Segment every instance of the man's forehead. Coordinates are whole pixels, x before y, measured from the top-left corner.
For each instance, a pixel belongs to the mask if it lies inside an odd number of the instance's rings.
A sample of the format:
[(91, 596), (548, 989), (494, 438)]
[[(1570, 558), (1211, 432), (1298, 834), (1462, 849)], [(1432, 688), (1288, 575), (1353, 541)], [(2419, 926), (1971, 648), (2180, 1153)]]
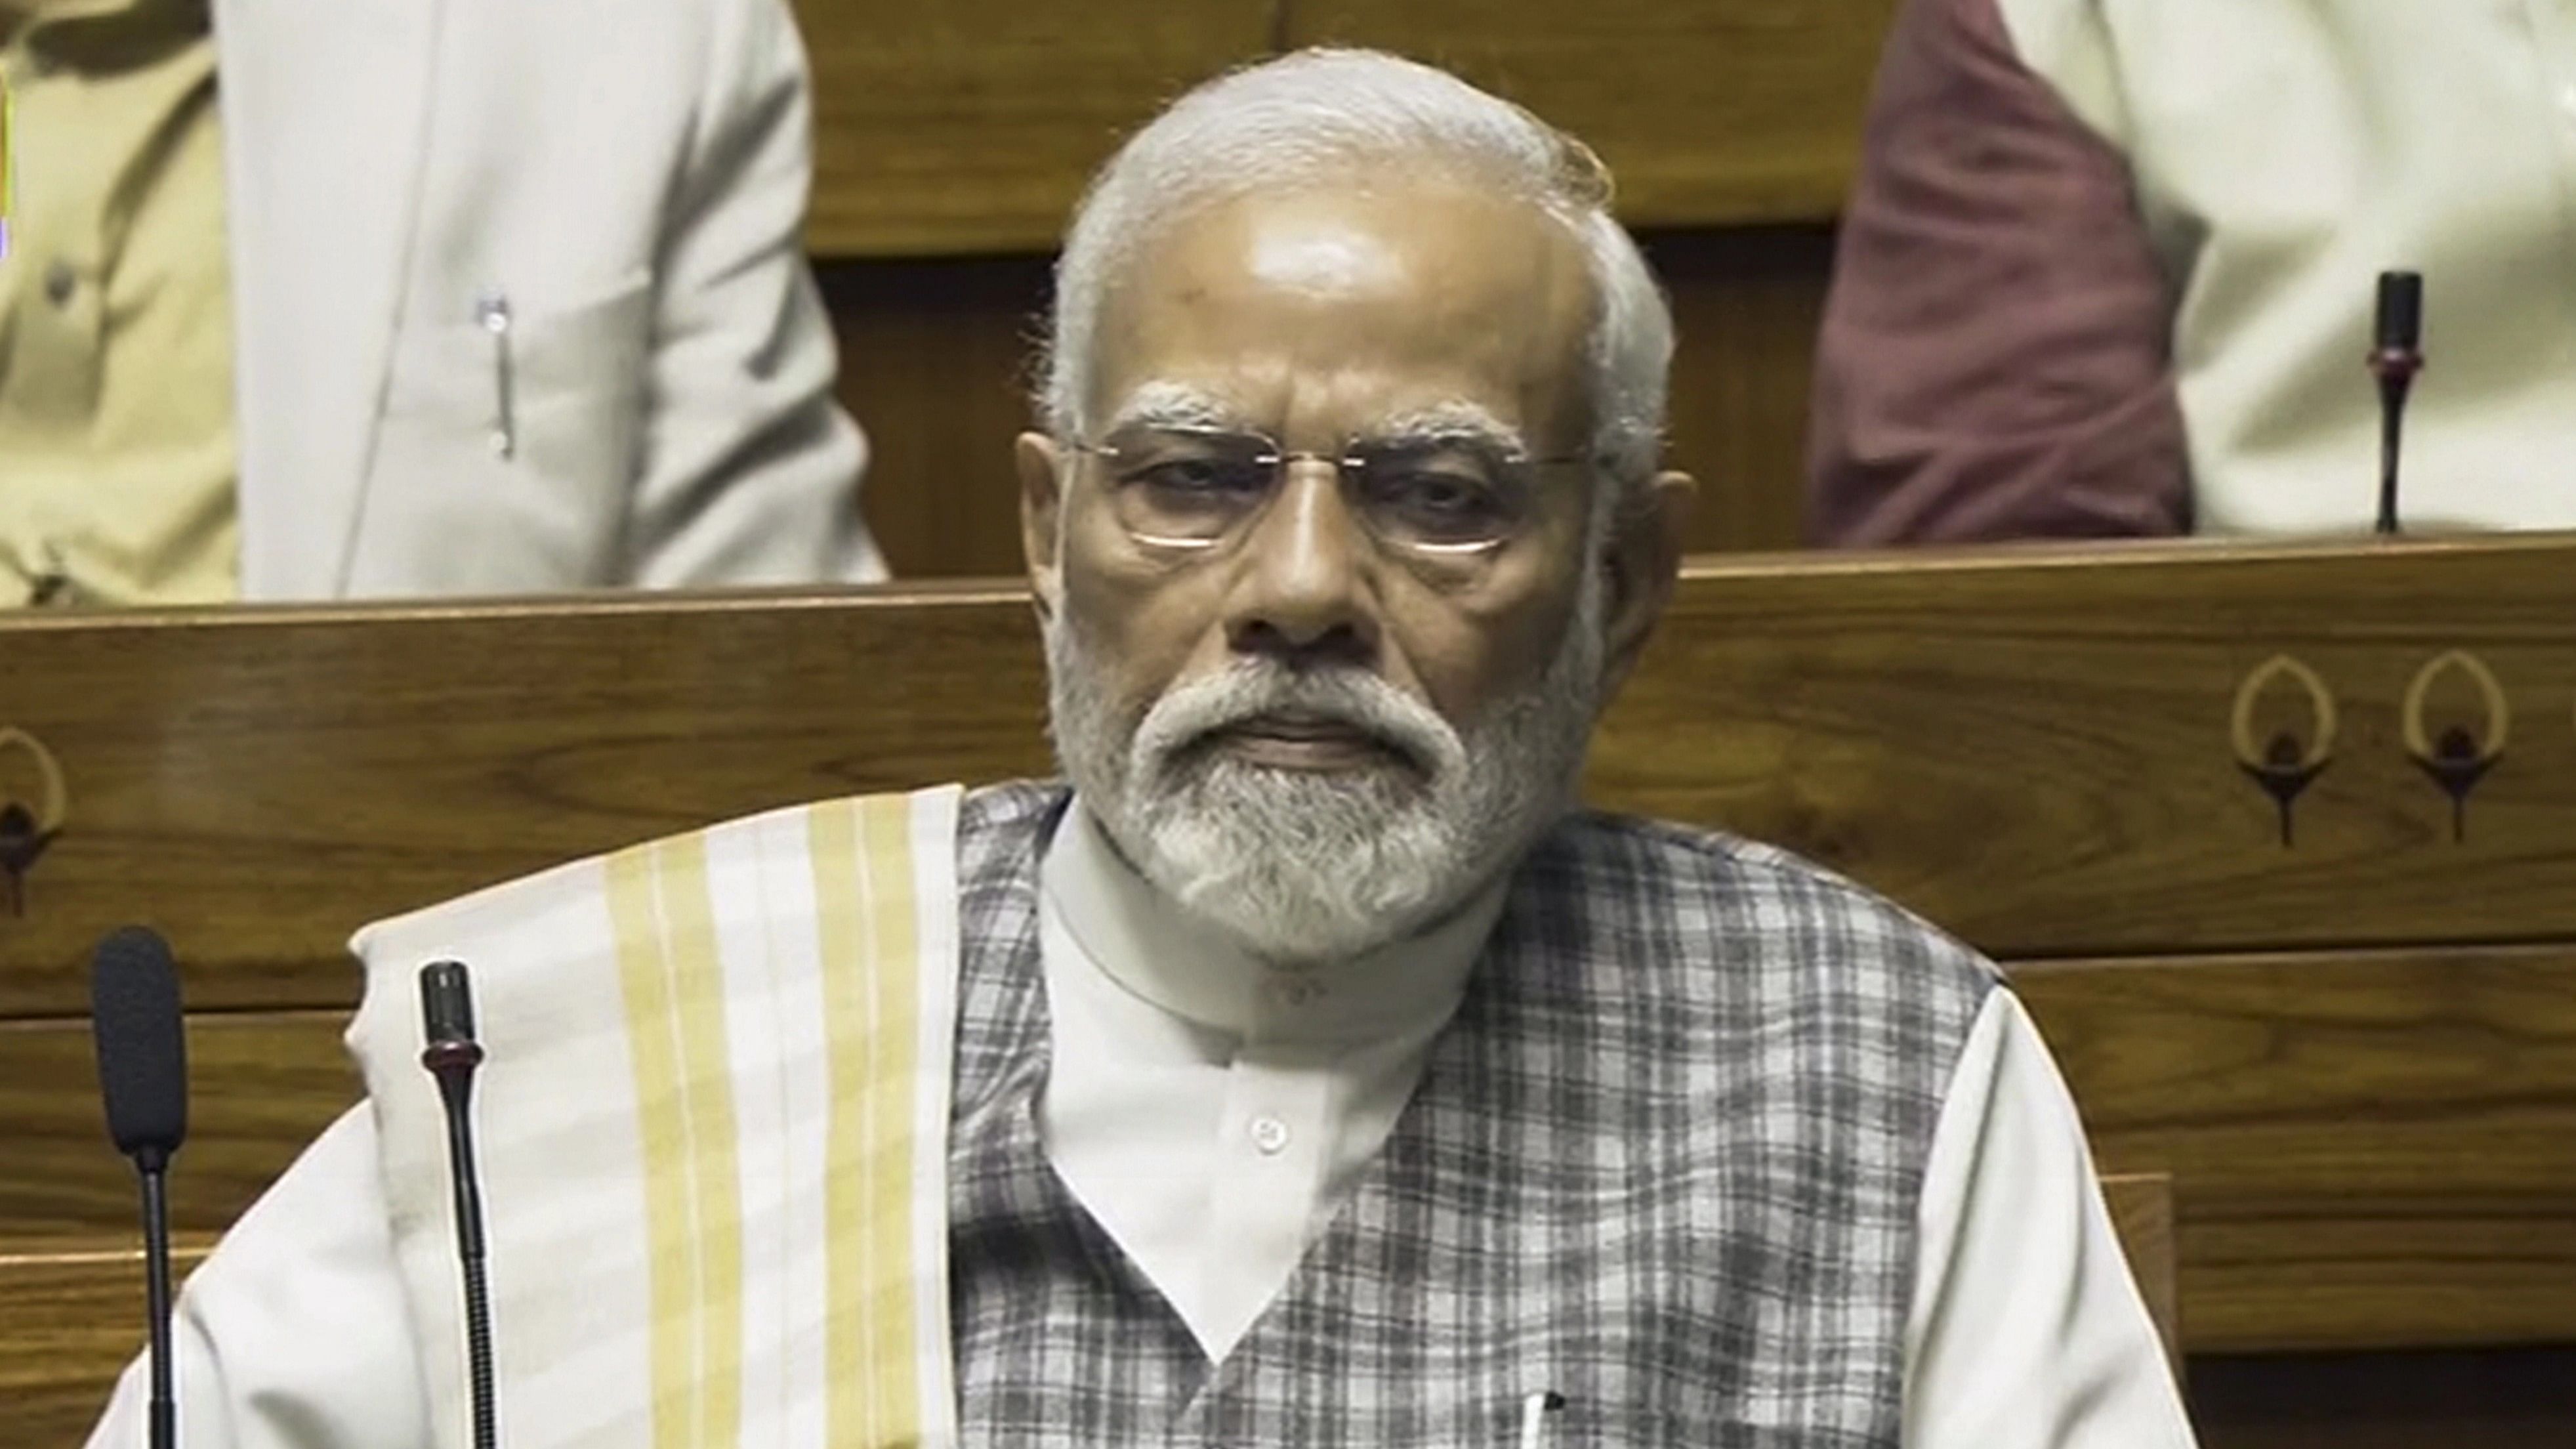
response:
[(1249, 280), (1260, 286), (1308, 293), (1385, 291), (1404, 287), (1410, 279), (1402, 260), (1372, 237), (1339, 218), (1308, 216), (1303, 225), (1250, 228), (1239, 244), (1239, 255), (1218, 258), (1217, 266), (1240, 265)]
[(1590, 276), (1573, 230), (1538, 203), (1486, 187), (1441, 179), (1360, 176), (1343, 185), (1312, 183), (1282, 191), (1258, 190), (1190, 207), (1146, 233), (1130, 263), (1113, 282), (1111, 301), (1135, 312), (1202, 312), (1212, 308), (1388, 301), (1429, 312), (1469, 305), (1509, 304), (1496, 318), (1534, 328), (1565, 319), (1550, 310), (1588, 302)]
[(1534, 203), (1453, 181), (1356, 178), (1350, 185), (1255, 193), (1199, 207), (1148, 235), (1112, 281), (1104, 300), (1087, 410), (1095, 422), (1124, 411), (1153, 388), (1190, 390), (1238, 411), (1308, 405), (1319, 389), (1381, 413), (1453, 406), (1495, 414), (1554, 413), (1578, 379), (1594, 307), (1590, 270), (1571, 229)]

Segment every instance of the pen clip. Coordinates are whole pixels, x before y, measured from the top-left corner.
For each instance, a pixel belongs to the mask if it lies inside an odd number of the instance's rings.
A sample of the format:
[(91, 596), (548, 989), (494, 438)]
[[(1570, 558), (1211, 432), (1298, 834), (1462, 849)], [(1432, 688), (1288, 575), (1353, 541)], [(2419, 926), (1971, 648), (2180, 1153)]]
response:
[(44, 567), (29, 580), (27, 604), (38, 607), (73, 602), (71, 573), (57, 544), (49, 539), (42, 544)]
[(1546, 1416), (1565, 1407), (1567, 1401), (1563, 1395), (1553, 1390), (1532, 1392), (1524, 1398), (1519, 1439), (1520, 1449), (1542, 1449), (1546, 1441)]
[(514, 457), (516, 441), (512, 344), (513, 315), (507, 295), (496, 289), (481, 294), (476, 303), (476, 322), (493, 338), (496, 397), (496, 413), (492, 444), (497, 456), (507, 461)]

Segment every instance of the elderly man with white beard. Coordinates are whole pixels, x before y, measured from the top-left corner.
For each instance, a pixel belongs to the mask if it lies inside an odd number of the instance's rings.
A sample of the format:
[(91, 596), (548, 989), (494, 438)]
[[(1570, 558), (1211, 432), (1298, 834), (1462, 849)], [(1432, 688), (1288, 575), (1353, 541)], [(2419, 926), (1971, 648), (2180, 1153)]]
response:
[[(412, 973), (444, 956), (472, 967), (490, 1057), (480, 1098), (500, 1443), (530, 1447), (1171, 1444), (1912, 1446), (1916, 1449), (2174, 1449), (2190, 1442), (2171, 1377), (2113, 1238), (2072, 1106), (2030, 1024), (1987, 963), (1899, 910), (1782, 853), (1717, 834), (1580, 812), (1572, 802), (1587, 737), (1669, 596), (1689, 480), (1657, 470), (1671, 320), (1590, 152), (1516, 108), (1429, 68), (1369, 53), (1304, 52), (1218, 80), (1182, 100), (1120, 150), (1083, 201), (1062, 261), (1039, 431), (1019, 440), (1025, 539), (1065, 783), (828, 801), (632, 848), (367, 928), (354, 943), (369, 982), (349, 1043), (370, 1091), (235, 1228), (185, 1294), (178, 1384), (190, 1449), (461, 1444), (472, 1416), (439, 1104), (420, 1068)], [(140, 1442), (139, 1370), (93, 1443)]]

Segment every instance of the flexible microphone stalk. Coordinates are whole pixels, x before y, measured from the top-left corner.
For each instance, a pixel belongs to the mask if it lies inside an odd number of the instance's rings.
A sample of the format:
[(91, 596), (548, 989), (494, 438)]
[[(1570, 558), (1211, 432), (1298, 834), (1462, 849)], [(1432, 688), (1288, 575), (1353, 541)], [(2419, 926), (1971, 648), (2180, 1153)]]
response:
[(186, 1135), (187, 1097), (184, 1025), (175, 965), (166, 942), (149, 929), (127, 926), (102, 939), (93, 956), (91, 980), (92, 1018), (99, 1076), (109, 1135), (120, 1152), (133, 1160), (140, 1182), (145, 1251), (149, 1375), (148, 1432), (150, 1449), (175, 1449), (175, 1401), (171, 1331), (171, 1274), (166, 1172)]
[(2392, 536), (2400, 531), (2398, 507), (2398, 475), (2403, 416), (2412, 381), (2425, 363), (2420, 349), (2423, 290), (2421, 274), (2391, 270), (2378, 276), (2373, 349), (2366, 362), (2377, 381), (2381, 400), (2381, 464), (2376, 533)]
[(472, 1082), (485, 1054), (476, 1036), (469, 976), (463, 963), (443, 960), (423, 967), (419, 975), (425, 1045), (420, 1061), (438, 1082), (447, 1126), (457, 1247), (461, 1267), (466, 1325), (473, 1449), (497, 1449), (497, 1427), (484, 1228), (471, 1120)]

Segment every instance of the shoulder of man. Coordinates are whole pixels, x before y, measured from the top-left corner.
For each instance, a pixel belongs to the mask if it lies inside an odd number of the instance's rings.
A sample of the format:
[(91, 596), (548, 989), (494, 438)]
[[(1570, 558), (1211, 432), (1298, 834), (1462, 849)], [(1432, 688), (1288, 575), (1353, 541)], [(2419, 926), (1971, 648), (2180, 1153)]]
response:
[(1913, 1005), (1965, 1023), (2002, 977), (1984, 956), (1904, 907), (1814, 862), (1778, 847), (1720, 831), (1617, 815), (1585, 811), (1568, 817), (1544, 842), (1524, 869), (1524, 879), (1548, 894), (1571, 893), (1589, 902), (1629, 902), (1609, 913), (1665, 938), (1656, 958), (1681, 969), (1759, 970), (1780, 979)]
[[(391, 956), (412, 956), (440, 945), (456, 950), (507, 935), (542, 930), (566, 913), (597, 909), (604, 868), (613, 860), (671, 850), (694, 851), (785, 828), (854, 798), (845, 797), (782, 807), (661, 836), (542, 869), (366, 925), (353, 936), (349, 950), (363, 962)], [(980, 787), (964, 792), (958, 803), (956, 845), (961, 885), (1031, 848), (1068, 796), (1058, 782), (1029, 780)], [(897, 793), (872, 798), (901, 799)]]

